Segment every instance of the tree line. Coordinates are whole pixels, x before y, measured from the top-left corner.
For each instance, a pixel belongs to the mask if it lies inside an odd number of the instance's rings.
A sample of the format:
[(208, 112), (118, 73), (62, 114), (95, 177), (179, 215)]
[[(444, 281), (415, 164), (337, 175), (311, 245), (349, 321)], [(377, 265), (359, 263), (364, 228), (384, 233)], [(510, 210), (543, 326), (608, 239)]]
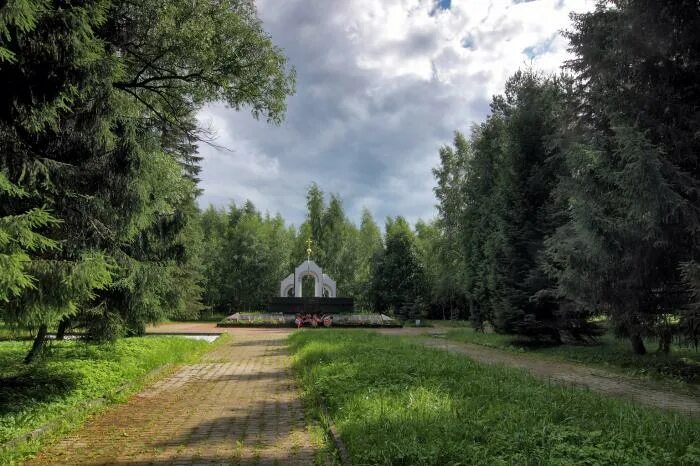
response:
[(436, 175), (442, 262), (440, 272), (446, 282), (454, 277), (447, 288), (465, 302), (464, 312), (479, 329), (488, 321), (497, 331), (559, 342), (566, 338), (583, 339), (602, 332), (594, 318), (606, 316), (618, 335), (628, 338), (636, 354), (646, 353), (645, 337), (657, 340), (661, 351), (667, 352), (675, 337), (697, 345), (700, 326), (699, 302), (700, 278), (699, 252), (700, 100), (700, 11), (696, 1), (619, 0), (602, 2), (590, 13), (572, 15), (573, 27), (566, 34), (574, 57), (565, 64), (562, 75), (546, 76), (531, 70), (517, 73), (507, 81), (504, 94), (493, 98), (489, 117), (466, 137), (457, 132), (452, 145), (442, 147)]
[[(339, 194), (326, 195), (316, 183), (309, 185), (306, 195), (306, 217), (299, 227), (287, 226), (280, 215), (262, 214), (250, 200), (239, 206), (232, 204), (226, 209), (210, 206), (198, 216), (203, 234), (201, 259), (203, 274), (203, 304), (206, 309), (219, 313), (264, 310), (271, 297), (278, 295), (281, 280), (307, 258), (307, 241), (312, 240), (312, 258), (337, 282), (338, 296), (353, 297), (357, 311), (388, 312), (403, 318), (411, 318), (429, 315), (447, 317), (448, 302), (441, 303), (441, 277), (437, 272), (440, 266), (439, 245), (441, 238), (437, 224), (420, 221), (413, 227), (401, 216), (386, 218), (383, 232), (368, 209), (363, 209), (358, 226), (348, 218)], [(304, 297), (310, 295), (311, 289), (303, 292)]]
[(280, 215), (272, 216), (259, 212), (250, 200), (239, 207), (232, 203), (227, 209), (218, 209), (212, 206), (202, 212), (200, 218), (203, 234), (203, 255), (204, 284), (203, 305), (219, 313), (264, 310), (271, 297), (278, 295), (280, 283), (298, 265), (307, 259), (307, 241), (311, 239), (312, 259), (320, 265), (326, 273), (336, 281), (339, 295), (354, 297), (357, 309), (372, 309), (374, 305), (371, 292), (373, 259), (384, 248), (382, 235), (370, 212), (365, 209), (358, 227), (347, 217), (340, 196), (333, 194), (327, 197), (320, 187), (313, 183), (306, 192), (307, 210), (306, 219), (297, 227), (285, 225), (285, 221)]
[(206, 0), (89, 0), (78, 2), (43, 0), (13, 0), (2, 6), (0, 17), (0, 157), (0, 320), (12, 326), (34, 329), (36, 339), (27, 361), (36, 358), (49, 329), (57, 329), (59, 336), (70, 327), (81, 327), (89, 338), (101, 340), (144, 333), (146, 323), (192, 311), (201, 299), (202, 273), (198, 248), (202, 234), (197, 217), (198, 142), (209, 142), (208, 134), (196, 125), (195, 113), (208, 102), (222, 101), (234, 109), (249, 109), (255, 117), (278, 123), (285, 113), (285, 98), (294, 91), (294, 72), (262, 27), (252, 2), (231, 0), (213, 2)]
[(193, 318), (206, 307), (224, 312), (261, 309), (293, 267), (306, 258), (306, 239), (313, 239), (314, 258), (337, 282), (340, 295), (354, 297), (358, 308), (398, 314), (403, 317), (468, 318), (475, 327), (555, 342), (599, 336), (599, 318), (606, 317), (618, 335), (628, 338), (637, 354), (646, 352), (645, 339), (654, 338), (666, 352), (675, 339), (697, 344), (700, 330), (700, 288), (698, 191), (700, 142), (700, 14), (696, 1), (602, 0), (591, 13), (572, 15), (573, 27), (566, 33), (573, 57), (558, 76), (520, 70), (506, 82), (504, 94), (493, 97), (489, 117), (439, 150), (440, 162), (435, 171), (438, 218), (412, 226), (402, 217), (386, 219), (383, 232), (366, 209), (358, 226), (347, 218), (340, 198), (312, 184), (307, 193), (307, 217), (298, 228), (286, 224), (282, 217), (259, 212), (251, 202), (200, 211), (196, 204), (199, 163), (197, 144), (212, 143), (196, 122), (195, 113), (208, 102), (221, 101), (276, 124), (285, 115), (285, 98), (294, 91), (294, 72), (263, 29), (251, 2), (191, 0), (90, 0), (74, 4), (41, 0), (16, 0), (3, 6), (0, 22), (0, 124), (0, 321), (34, 331), (36, 341), (26, 360), (35, 359), (49, 330), (79, 329), (96, 341), (143, 333), (147, 323), (167, 318)]

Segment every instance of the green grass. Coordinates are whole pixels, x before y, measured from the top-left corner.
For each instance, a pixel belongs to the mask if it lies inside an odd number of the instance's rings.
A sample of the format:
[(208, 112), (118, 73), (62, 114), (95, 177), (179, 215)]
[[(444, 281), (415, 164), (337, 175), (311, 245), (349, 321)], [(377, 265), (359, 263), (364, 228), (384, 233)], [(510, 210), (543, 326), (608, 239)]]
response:
[(434, 327), (434, 325), (431, 320), (420, 319), (420, 325), (416, 326), (415, 319), (410, 319), (402, 321), (404, 327), (414, 327), (412, 328), (419, 327)]
[[(97, 345), (72, 341), (50, 342), (48, 350), (38, 362), (28, 366), (21, 362), (30, 346), (30, 342), (6, 341), (0, 343), (0, 444), (27, 433), (49, 422), (58, 422), (57, 430), (65, 431), (80, 424), (85, 416), (97, 408), (85, 407), (88, 401), (104, 397), (111, 401), (123, 400), (127, 394), (136, 390), (146, 374), (164, 365), (184, 363), (195, 359), (214, 345), (206, 342), (168, 336), (121, 339), (112, 344)], [(14, 462), (38, 448), (38, 442), (31, 442), (8, 450), (0, 450), (0, 464)], [(125, 390), (116, 393), (128, 383), (134, 383)]]
[(428, 320), (432, 326), (437, 327), (444, 327), (453, 328), (457, 327), (458, 328), (468, 326), (470, 325), (469, 321), (463, 320)]
[(33, 334), (26, 330), (16, 329), (1, 321), (0, 322), (0, 341), (11, 340), (26, 340), (31, 338)]
[(188, 319), (180, 321), (176, 321), (179, 322), (213, 322), (215, 323), (220, 321), (227, 317), (230, 314), (212, 314), (210, 315), (201, 316), (201, 317), (197, 319)]
[(355, 465), (383, 464), (400, 465), (450, 465), (481, 464), (486, 465), (597, 464), (700, 464), (700, 421), (635, 405), (623, 400), (611, 399), (580, 389), (547, 384), (516, 370), (478, 364), (465, 357), (425, 347), (397, 338), (361, 331), (337, 331), (331, 332), (296, 331), (290, 338), (296, 372), (307, 398), (326, 400), (331, 418), (344, 440)]
[(700, 353), (694, 349), (674, 346), (668, 355), (655, 352), (654, 342), (647, 342), (648, 354), (642, 356), (636, 355), (632, 352), (628, 341), (616, 338), (612, 335), (606, 334), (593, 344), (546, 346), (534, 346), (526, 341), (518, 340), (510, 336), (491, 333), (476, 332), (468, 327), (450, 329), (446, 337), (451, 340), (482, 345), (516, 352), (533, 354), (568, 361), (583, 363), (620, 371), (637, 376), (650, 376), (656, 379), (672, 378), (693, 384), (700, 382)]

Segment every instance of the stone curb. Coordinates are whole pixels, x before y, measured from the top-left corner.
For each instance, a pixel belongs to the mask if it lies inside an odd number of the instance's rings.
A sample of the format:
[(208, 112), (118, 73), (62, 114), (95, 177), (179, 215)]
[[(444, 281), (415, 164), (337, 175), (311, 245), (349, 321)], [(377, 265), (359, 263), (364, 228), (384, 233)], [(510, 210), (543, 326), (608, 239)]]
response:
[(350, 466), (352, 465), (348, 451), (328, 412), (327, 406), (323, 398), (319, 397), (318, 402), (323, 415), (326, 419), (327, 429), (330, 433), (340, 457), (341, 466)]

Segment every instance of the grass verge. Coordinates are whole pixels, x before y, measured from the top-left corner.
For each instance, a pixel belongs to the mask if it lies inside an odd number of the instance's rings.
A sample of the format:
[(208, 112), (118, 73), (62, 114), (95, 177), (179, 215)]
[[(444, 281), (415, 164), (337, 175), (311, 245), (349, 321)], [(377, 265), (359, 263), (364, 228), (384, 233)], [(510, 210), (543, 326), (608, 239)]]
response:
[(34, 334), (31, 332), (24, 330), (13, 328), (7, 324), (0, 320), (0, 341), (15, 340), (30, 340)]
[(313, 398), (310, 393), (306, 393), (302, 398), (305, 414), (305, 418), (312, 421), (307, 423), (307, 428), (311, 441), (315, 451), (314, 460), (314, 465), (322, 466), (341, 466), (341, 462), (333, 441), (329, 426), (329, 419), (327, 419), (318, 399)]
[[(514, 352), (533, 354), (561, 360), (593, 365), (624, 372), (630, 375), (664, 379), (672, 378), (690, 384), (697, 384), (700, 380), (700, 353), (694, 349), (674, 346), (669, 354), (651, 352), (642, 356), (633, 353), (627, 341), (616, 338), (610, 334), (604, 335), (594, 344), (546, 346), (536, 346), (527, 341), (518, 340), (510, 336), (493, 333), (476, 332), (470, 327), (452, 328), (447, 333), (447, 338), (455, 341), (482, 345)], [(648, 342), (648, 347), (652, 347), (653, 342)]]
[(12, 464), (36, 452), (44, 441), (69, 431), (81, 424), (86, 417), (102, 408), (89, 402), (96, 399), (107, 398), (107, 403), (125, 400), (128, 395), (138, 390), (146, 381), (145, 376), (160, 367), (166, 367), (193, 361), (216, 344), (170, 336), (147, 337), (123, 339), (111, 344), (97, 345), (73, 341), (51, 342), (47, 352), (38, 362), (31, 365), (23, 365), (22, 360), (32, 342), (0, 342), (0, 445), (49, 423), (55, 423), (45, 437), (0, 450), (0, 464)]
[(306, 395), (326, 399), (330, 415), (347, 445), (353, 464), (435, 465), (460, 464), (524, 464), (699, 464), (700, 421), (635, 405), (624, 400), (610, 399), (584, 390), (547, 384), (513, 369), (480, 365), (466, 358), (369, 332), (337, 330), (331, 333), (300, 331), (289, 337), (300, 384)]

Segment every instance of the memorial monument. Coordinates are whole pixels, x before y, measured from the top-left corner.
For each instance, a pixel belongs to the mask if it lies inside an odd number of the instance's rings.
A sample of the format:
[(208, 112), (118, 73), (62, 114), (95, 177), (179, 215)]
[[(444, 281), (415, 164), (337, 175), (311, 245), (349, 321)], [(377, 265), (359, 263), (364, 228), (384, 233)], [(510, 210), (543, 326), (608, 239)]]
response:
[[(307, 242), (307, 259), (296, 267), (294, 271), (281, 281), (279, 297), (272, 298), (268, 307), (268, 312), (279, 312), (291, 314), (302, 313), (351, 313), (354, 309), (354, 302), (352, 298), (337, 298), (337, 291), (336, 282), (328, 275), (323, 272), (322, 268), (311, 259), (312, 251), (312, 242), (310, 238)], [(311, 277), (314, 281), (314, 296), (303, 296), (303, 277)]]
[[(380, 313), (354, 313), (354, 298), (338, 297), (336, 283), (330, 276), (324, 273), (321, 267), (312, 260), (312, 242), (310, 238), (307, 242), (307, 259), (295, 268), (296, 269), (280, 282), (278, 297), (271, 298), (266, 313), (257, 312), (253, 313), (239, 312), (229, 316), (217, 325), (222, 326), (258, 326), (269, 327), (310, 325), (316, 327), (324, 326), (367, 327), (386, 327), (401, 326), (399, 321)], [(314, 296), (303, 296), (303, 280), (306, 276), (314, 279)]]

